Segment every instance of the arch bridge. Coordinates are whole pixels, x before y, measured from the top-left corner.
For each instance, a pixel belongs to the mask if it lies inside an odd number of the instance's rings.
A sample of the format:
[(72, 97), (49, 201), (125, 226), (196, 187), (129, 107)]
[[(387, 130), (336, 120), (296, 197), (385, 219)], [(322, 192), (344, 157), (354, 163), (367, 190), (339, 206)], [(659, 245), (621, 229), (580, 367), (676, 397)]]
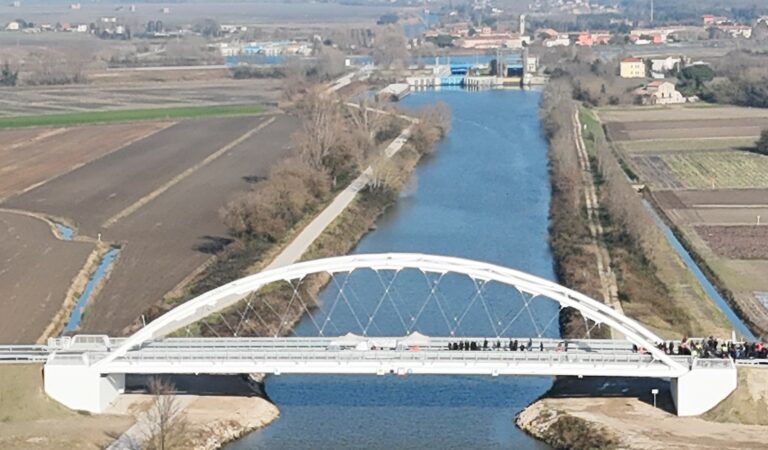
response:
[[(73, 409), (102, 413), (125, 388), (125, 374), (233, 374), (244, 373), (363, 374), (380, 375), (459, 374), (496, 376), (517, 375), (553, 375), (669, 378), (678, 415), (697, 415), (715, 406), (736, 388), (736, 369), (731, 360), (702, 360), (667, 354), (655, 346), (663, 340), (640, 323), (587, 296), (540, 277), (498, 265), (460, 258), (421, 254), (391, 253), (342, 256), (298, 263), (264, 271), (221, 286), (177, 306), (125, 339), (96, 335), (56, 338), (49, 342), (50, 353), (45, 364), (45, 391), (54, 399)], [(561, 308), (572, 307), (583, 315), (587, 331), (606, 326), (622, 339), (561, 340), (555, 332)]]

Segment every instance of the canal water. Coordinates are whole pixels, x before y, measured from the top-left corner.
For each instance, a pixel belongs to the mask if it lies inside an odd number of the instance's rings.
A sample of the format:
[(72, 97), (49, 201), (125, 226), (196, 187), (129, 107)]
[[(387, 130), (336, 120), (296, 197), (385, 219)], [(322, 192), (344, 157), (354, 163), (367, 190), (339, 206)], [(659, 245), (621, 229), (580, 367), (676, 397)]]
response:
[[(392, 252), (419, 252), (459, 256), (501, 264), (554, 280), (553, 261), (548, 244), (548, 212), (550, 193), (546, 144), (541, 136), (538, 115), (539, 93), (528, 91), (466, 91), (418, 92), (404, 99), (404, 106), (415, 108), (441, 101), (448, 103), (453, 115), (452, 129), (435, 154), (417, 167), (412, 188), (406, 190), (395, 207), (379, 220), (377, 229), (362, 239), (355, 253)], [(268, 377), (264, 386), (269, 397), (282, 411), (279, 420), (229, 446), (229, 450), (264, 449), (329, 449), (352, 448), (389, 449), (413, 448), (424, 449), (543, 449), (548, 447), (516, 429), (513, 416), (552, 386), (549, 377), (393, 376), (312, 376), (282, 375)], [(543, 321), (557, 314), (558, 306), (550, 301), (537, 303), (532, 313)], [(521, 336), (536, 336), (531, 322), (516, 324), (512, 333)], [(297, 334), (312, 327), (307, 318), (297, 328)], [(557, 321), (545, 335), (557, 336)]]

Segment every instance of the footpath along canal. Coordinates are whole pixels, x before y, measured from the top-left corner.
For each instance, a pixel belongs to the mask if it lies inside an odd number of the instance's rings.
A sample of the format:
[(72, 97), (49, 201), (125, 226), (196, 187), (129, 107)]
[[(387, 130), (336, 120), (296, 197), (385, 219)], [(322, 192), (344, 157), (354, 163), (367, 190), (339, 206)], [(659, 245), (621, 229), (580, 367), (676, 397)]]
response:
[[(365, 237), (356, 248), (357, 253), (401, 251), (452, 255), (493, 262), (554, 280), (553, 260), (548, 243), (548, 213), (550, 192), (546, 143), (541, 134), (538, 113), (539, 93), (530, 91), (423, 91), (405, 98), (403, 105), (415, 108), (441, 101), (447, 103), (453, 114), (452, 129), (433, 156), (422, 162), (397, 204), (378, 223), (377, 229)], [(388, 449), (399, 448), (439, 449), (491, 448), (541, 449), (549, 448), (515, 428), (513, 416), (552, 386), (550, 377), (388, 376), (384, 377), (279, 375), (266, 378), (265, 391), (282, 411), (279, 420), (227, 447), (231, 450), (262, 449), (327, 449), (350, 448)], [(543, 321), (552, 317), (559, 307), (551, 302), (540, 302), (532, 310)], [(512, 333), (521, 336), (536, 336), (531, 321), (518, 323)], [(301, 336), (314, 327), (306, 317), (295, 331)], [(545, 333), (551, 337), (559, 334), (555, 325)], [(361, 300), (374, 304), (379, 298), (361, 296)], [(330, 300), (320, 307), (327, 308)]]

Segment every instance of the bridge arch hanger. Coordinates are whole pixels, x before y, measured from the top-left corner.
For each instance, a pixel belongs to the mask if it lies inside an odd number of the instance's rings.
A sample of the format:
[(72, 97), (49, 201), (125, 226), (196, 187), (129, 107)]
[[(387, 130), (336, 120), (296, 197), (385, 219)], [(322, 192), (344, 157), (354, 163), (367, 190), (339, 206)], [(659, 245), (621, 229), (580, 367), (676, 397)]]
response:
[(92, 366), (96, 370), (147, 342), (164, 337), (191, 324), (234, 305), (252, 293), (271, 283), (301, 279), (311, 274), (324, 273), (334, 274), (363, 269), (399, 271), (405, 269), (414, 269), (437, 274), (455, 273), (464, 275), (474, 280), (492, 281), (511, 286), (532, 296), (531, 300), (541, 297), (556, 301), (563, 307), (574, 307), (586, 318), (600, 324), (604, 324), (621, 334), (630, 342), (647, 350), (655, 360), (662, 361), (675, 375), (681, 375), (690, 370), (656, 347), (662, 339), (638, 322), (585, 295), (551, 281), (513, 269), (493, 264), (455, 257), (410, 253), (384, 253), (351, 255), (307, 261), (271, 269), (239, 279), (207, 292), (184, 303), (167, 312), (130, 336), (118, 347)]

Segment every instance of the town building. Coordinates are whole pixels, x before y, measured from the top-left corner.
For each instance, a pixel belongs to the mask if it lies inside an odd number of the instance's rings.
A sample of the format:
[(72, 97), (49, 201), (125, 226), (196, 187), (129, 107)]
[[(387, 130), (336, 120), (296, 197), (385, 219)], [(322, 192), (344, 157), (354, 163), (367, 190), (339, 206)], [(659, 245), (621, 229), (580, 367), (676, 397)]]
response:
[(606, 45), (609, 41), (612, 35), (608, 32), (581, 32), (576, 35), (574, 39), (575, 44), (581, 46)]
[(720, 24), (728, 21), (728, 18), (723, 16), (706, 15), (702, 15), (702, 24), (705, 26), (718, 25)]
[(747, 39), (751, 37), (752, 33), (752, 27), (745, 25), (729, 25), (723, 24), (717, 26), (717, 29), (729, 35), (733, 38), (739, 38), (739, 37)]
[(632, 57), (621, 60), (620, 65), (620, 76), (623, 78), (646, 78), (646, 66), (644, 61), (641, 58)]
[(559, 46), (569, 46), (571, 43), (570, 37), (566, 34), (560, 34), (555, 37), (546, 39), (543, 41), (543, 45), (548, 48)]
[(9, 23), (8, 23), (5, 28), (6, 31), (19, 31), (21, 27), (19, 23), (20, 22), (13, 21)]
[(521, 36), (516, 33), (488, 33), (486, 34), (477, 34), (473, 36), (468, 36), (459, 40), (457, 46), (468, 49), (482, 49), (509, 48), (518, 49), (531, 42), (529, 36)]
[(664, 80), (656, 80), (649, 83), (644, 87), (635, 90), (634, 93), (640, 97), (643, 105), (655, 105), (678, 104), (685, 103), (686, 99), (676, 88), (672, 82)]
[(676, 70), (680, 70), (684, 64), (690, 61), (689, 59), (680, 56), (676, 57), (670, 56), (665, 57), (656, 57), (650, 59), (651, 71), (651, 76), (654, 78), (664, 78), (666, 73)]

